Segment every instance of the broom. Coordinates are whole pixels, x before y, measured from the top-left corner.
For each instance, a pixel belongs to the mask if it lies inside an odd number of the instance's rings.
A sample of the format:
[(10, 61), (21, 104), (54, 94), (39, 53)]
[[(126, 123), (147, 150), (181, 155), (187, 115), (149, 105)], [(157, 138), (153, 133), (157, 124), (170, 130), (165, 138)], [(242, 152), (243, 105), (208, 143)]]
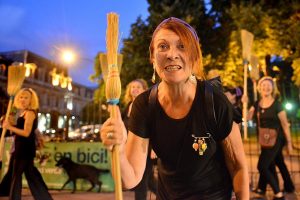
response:
[[(118, 27), (119, 19), (117, 13), (109, 13), (107, 16), (107, 25), (106, 38), (107, 54), (108, 74), (106, 82), (106, 95), (107, 101), (111, 106), (110, 116), (113, 118), (117, 118), (118, 105), (117, 107), (121, 93), (121, 83), (117, 64), (117, 60), (118, 38)], [(112, 170), (114, 174), (115, 188), (115, 195), (117, 200), (123, 200), (122, 193), (121, 174), (119, 156), (119, 145), (114, 145), (112, 152)]]
[[(253, 34), (243, 29), (241, 31), (242, 51), (243, 60), (244, 70), (244, 94), (246, 98), (248, 98), (247, 93), (247, 81), (248, 73), (247, 75), (248, 69), (248, 63), (250, 62), (251, 54), (251, 48), (253, 40)], [(248, 139), (247, 128), (247, 102), (243, 102), (243, 109), (244, 129), (244, 140), (246, 140)], [(254, 184), (252, 169), (252, 156), (250, 151), (249, 150), (250, 155), (250, 159), (251, 175), (251, 181), (250, 186), (252, 190), (253, 187), (253, 182)], [(249, 148), (251, 148), (251, 142), (249, 139)]]
[[(241, 31), (242, 49), (243, 56), (244, 72), (244, 94), (247, 99), (247, 86), (248, 68), (248, 64), (250, 60), (251, 54), (251, 48), (253, 40), (254, 37), (252, 33), (251, 33), (246, 30), (242, 29)], [(247, 102), (244, 102), (243, 105), (243, 110), (244, 128), (244, 139), (246, 140), (248, 139), (247, 128)]]
[(252, 78), (253, 83), (253, 87), (254, 101), (257, 101), (257, 85), (256, 83), (259, 78), (259, 68), (258, 70), (259, 62), (258, 57), (254, 55), (251, 55), (250, 62), (251, 67), (250, 76), (251, 80)]
[[(5, 117), (5, 120), (9, 120), (8, 119), (11, 109), (14, 97), (21, 87), (23, 82), (25, 78), (25, 74), (26, 68), (23, 66), (9, 66), (8, 69), (8, 79), (7, 92), (10, 97), (8, 105), (7, 110)], [(4, 160), (3, 159), (4, 150), (5, 138), (4, 139), (7, 130), (4, 128), (3, 127), (2, 132), (0, 144), (0, 161)]]
[[(99, 56), (100, 64), (104, 82), (106, 83), (107, 78), (108, 74), (108, 67), (107, 58), (107, 54), (103, 53), (100, 53)], [(120, 75), (121, 71), (123, 60), (123, 56), (122, 54), (118, 54), (117, 61), (118, 69)]]

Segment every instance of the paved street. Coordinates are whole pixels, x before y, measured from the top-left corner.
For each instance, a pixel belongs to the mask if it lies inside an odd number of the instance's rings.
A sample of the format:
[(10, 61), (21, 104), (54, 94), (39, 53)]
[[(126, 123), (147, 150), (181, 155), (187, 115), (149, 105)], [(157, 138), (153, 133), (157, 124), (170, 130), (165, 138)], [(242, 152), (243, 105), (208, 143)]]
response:
[[(51, 193), (54, 200), (114, 200), (114, 193), (105, 193), (85, 192), (78, 192), (74, 194), (71, 194), (70, 191), (59, 191), (51, 190), (50, 193)], [(269, 191), (267, 193), (267, 197), (262, 197), (257, 195), (253, 193), (251, 193), (251, 200), (271, 200), (272, 198), (272, 193), (273, 192)], [(23, 197), (22, 195), (22, 200), (34, 200), (27, 188), (22, 191)], [(129, 191), (125, 191), (127, 192), (123, 192), (123, 200), (134, 200), (134, 196), (133, 192)], [(300, 199), (300, 194), (299, 192), (296, 194), (287, 194), (286, 196), (286, 200), (295, 200)], [(155, 200), (155, 195), (151, 193), (148, 193), (148, 200)], [(8, 197), (0, 197), (0, 200), (8, 200)], [(297, 191), (299, 191), (299, 187)]]
[[(51, 190), (50, 192), (52, 195), (54, 200), (114, 200), (114, 193), (105, 193), (87, 192), (79, 191), (72, 195), (69, 190), (60, 191), (56, 190)], [(299, 153), (296, 149), (292, 156), (287, 156), (286, 152), (284, 152), (285, 160), (290, 172), (292, 180), (293, 180), (296, 187), (296, 192), (293, 194), (286, 194), (286, 200), (295, 200), (300, 199), (300, 158)], [(259, 146), (253, 141), (245, 141), (244, 146), (248, 162), (250, 177), (250, 187), (255, 188), (257, 184), (258, 178), (258, 173), (256, 168), (258, 157), (259, 150)], [(273, 193), (270, 187), (268, 185), (267, 194), (264, 198), (253, 193), (251, 193), (251, 200), (271, 200), (273, 196)], [(30, 193), (29, 189), (23, 189), (22, 194), (23, 195), (22, 200), (34, 200)], [(130, 191), (124, 191), (123, 194), (123, 200), (134, 200), (134, 193)], [(148, 193), (148, 200), (154, 200), (156, 196), (152, 193)], [(8, 197), (0, 197), (0, 200), (8, 200)], [(282, 184), (282, 180), (280, 177), (280, 188), (283, 188)]]
[[(105, 193), (87, 192), (76, 192), (75, 194), (71, 194), (70, 191), (61, 191), (51, 190), (50, 193), (51, 193), (54, 200), (114, 200), (114, 193)], [(31, 195), (29, 190), (28, 189), (24, 189), (22, 192), (22, 200), (34, 200), (34, 199)], [(127, 191), (123, 193), (123, 200), (132, 200), (134, 199), (134, 195), (133, 192), (129, 191)], [(0, 200), (8, 200), (8, 197), (0, 197)], [(152, 194), (152, 199), (154, 200), (155, 198)], [(149, 196), (150, 198), (150, 193)]]

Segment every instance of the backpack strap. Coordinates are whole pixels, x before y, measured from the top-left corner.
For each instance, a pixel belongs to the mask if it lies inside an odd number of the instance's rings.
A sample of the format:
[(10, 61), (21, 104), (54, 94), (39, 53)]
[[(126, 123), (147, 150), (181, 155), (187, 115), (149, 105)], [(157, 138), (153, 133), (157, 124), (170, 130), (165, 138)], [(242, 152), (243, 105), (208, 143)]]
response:
[(213, 86), (209, 81), (205, 81), (205, 85), (204, 83), (205, 89), (204, 87), (205, 93), (205, 103), (207, 104), (206, 109), (206, 113), (208, 116), (209, 121), (213, 120), (216, 125), (217, 125), (217, 121), (215, 113), (214, 101), (213, 90)]
[[(206, 106), (207, 110), (206, 110), (208, 117), (208, 119), (212, 119), (217, 125), (217, 119), (216, 119), (214, 103), (213, 89), (214, 85), (216, 87), (220, 87), (221, 84), (219, 80), (220, 80), (219, 78), (215, 78), (207, 81), (204, 81), (205, 85), (205, 99), (206, 103), (210, 106)], [(155, 108), (157, 96), (158, 88), (158, 84), (154, 84), (156, 85), (153, 85), (150, 92), (149, 99), (150, 112), (152, 112)], [(153, 116), (152, 113), (150, 113), (150, 116)]]
[(216, 128), (218, 123), (217, 122), (216, 114), (215, 113), (214, 98), (213, 94), (214, 90), (214, 87), (217, 91), (222, 92), (223, 92), (223, 88), (221, 80), (219, 76), (212, 79), (204, 81), (205, 91), (205, 101), (208, 106), (206, 106), (206, 111), (209, 120), (213, 120), (214, 122), (214, 127)]
[(151, 111), (150, 116), (153, 116), (154, 112), (153, 114), (153, 111), (155, 108), (157, 97), (158, 87), (158, 83), (154, 85), (151, 88), (151, 89), (149, 97), (149, 103), (150, 113)]
[[(222, 90), (222, 85), (219, 77), (209, 80), (205, 81), (204, 82), (205, 97), (206, 109), (206, 113), (208, 116), (208, 121), (212, 121), (214, 125), (214, 130), (217, 126), (217, 121), (215, 112), (214, 99), (213, 92), (213, 88), (215, 87), (221, 90)], [(158, 84), (156, 84), (152, 86), (149, 97), (149, 107), (150, 113), (149, 111), (149, 116), (154, 116), (154, 112), (157, 100)]]

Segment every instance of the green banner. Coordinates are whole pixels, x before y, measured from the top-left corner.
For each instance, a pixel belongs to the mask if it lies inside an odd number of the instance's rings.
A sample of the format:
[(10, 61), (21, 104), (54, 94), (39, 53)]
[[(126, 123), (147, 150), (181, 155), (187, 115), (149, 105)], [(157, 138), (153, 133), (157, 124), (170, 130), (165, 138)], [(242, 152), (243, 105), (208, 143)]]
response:
[[(37, 151), (37, 155), (34, 161), (35, 165), (41, 173), (45, 182), (49, 189), (60, 189), (67, 180), (68, 176), (64, 169), (55, 166), (56, 162), (63, 156), (71, 158), (75, 162), (79, 164), (86, 164), (94, 166), (101, 169), (110, 169), (110, 154), (105, 148), (102, 143), (77, 142), (63, 143), (54, 143), (50, 142), (45, 144), (45, 147), (41, 150)], [(114, 186), (113, 179), (110, 173), (104, 173), (100, 174), (99, 179), (102, 183), (101, 192), (110, 192), (114, 191)], [(8, 142), (5, 146), (5, 155), (3, 158), (3, 165), (2, 170), (4, 170), (2, 174), (6, 173), (8, 167), (8, 163), (10, 155), (10, 147), (12, 145)], [(78, 179), (76, 183), (77, 190), (85, 190), (90, 189), (91, 185), (88, 180)], [(69, 183), (64, 189), (73, 189), (73, 184)], [(27, 183), (23, 177), (23, 186), (27, 187)], [(98, 190), (98, 186), (93, 190), (94, 191)]]

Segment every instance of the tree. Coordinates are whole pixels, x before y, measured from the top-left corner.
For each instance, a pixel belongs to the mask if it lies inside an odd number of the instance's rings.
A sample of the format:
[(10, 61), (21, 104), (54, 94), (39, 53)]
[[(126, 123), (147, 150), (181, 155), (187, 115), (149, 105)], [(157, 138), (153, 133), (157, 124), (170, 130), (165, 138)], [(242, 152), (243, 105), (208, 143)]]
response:
[(241, 57), (241, 50), (239, 40), (236, 38), (240, 37), (240, 33), (236, 31), (233, 31), (232, 34), (229, 46), (228, 47), (227, 53), (228, 55), (223, 65), (223, 70), (221, 73), (222, 80), (223, 84), (231, 87), (242, 86), (243, 84), (243, 75), (242, 77), (243, 71), (243, 65)]
[(230, 75), (231, 78), (225, 78), (225, 82), (230, 81), (228, 84), (240, 85), (240, 78), (238, 74), (241, 67), (242, 57), (241, 53), (240, 30), (246, 29), (254, 34), (255, 38), (253, 46), (253, 51), (258, 58), (261, 66), (264, 66), (266, 55), (277, 55), (293, 59), (299, 56), (300, 27), (299, 2), (285, 0), (281, 1), (273, 0), (264, 1), (260, 0), (240, 1), (234, 0), (212, 1), (211, 2), (194, 0), (148, 0), (149, 6), (148, 10), (150, 15), (145, 21), (138, 17), (136, 22), (131, 26), (131, 32), (129, 37), (123, 40), (124, 45), (121, 52), (124, 56), (121, 78), (123, 87), (134, 78), (143, 78), (150, 81), (153, 71), (153, 69), (149, 61), (149, 52), (148, 48), (151, 40), (151, 35), (155, 28), (162, 20), (171, 16), (180, 18), (191, 24), (196, 30), (198, 34), (202, 48), (206, 72), (212, 69), (216, 69), (220, 70), (224, 77)]
[[(299, 26), (292, 26), (292, 20), (286, 20), (291, 18), (295, 19), (299, 16), (294, 13), (298, 4), (292, 3), (285, 1), (256, 1), (231, 1), (231, 3), (225, 3), (229, 1), (223, 1), (225, 9), (221, 9), (220, 12), (226, 13), (226, 19), (231, 19), (231, 23), (232, 33), (230, 37), (230, 41), (226, 50), (214, 60), (220, 60), (216, 65), (222, 64), (225, 76), (230, 75), (230, 77), (237, 77), (233, 69), (234, 68), (240, 68), (237, 66), (233, 67), (232, 64), (239, 64), (237, 63), (232, 63), (232, 58), (236, 57), (236, 53), (241, 51), (240, 38), (239, 34), (232, 34), (235, 32), (240, 32), (241, 29), (246, 29), (254, 34), (253, 52), (258, 56), (261, 65), (266, 73), (265, 58), (268, 55), (277, 55), (282, 56), (285, 58), (290, 55), (287, 53), (291, 51), (290, 45), (282, 45), (285, 43), (297, 43), (292, 41), (294, 37), (287, 35), (283, 36), (282, 32), (286, 29), (291, 30), (295, 32), (299, 31)], [(237, 41), (239, 45), (237, 45), (235, 50), (231, 50), (232, 46)], [(232, 79), (238, 86), (239, 84), (239, 79)], [(219, 3), (213, 3), (214, 8), (218, 8)], [(230, 78), (225, 79), (225, 85), (227, 80), (233, 84)], [(299, 21), (294, 20), (293, 24), (299, 24)], [(296, 38), (300, 38), (297, 35)]]
[(150, 81), (153, 70), (150, 63), (149, 59), (149, 55), (148, 44), (150, 44), (151, 32), (149, 28), (140, 17), (137, 20), (137, 22), (131, 25), (131, 33), (129, 37), (123, 40), (123, 47), (121, 51), (124, 56), (123, 59), (123, 64), (121, 76), (122, 84), (124, 86), (128, 84), (131, 81), (137, 78), (143, 78), (146, 80)]
[(300, 71), (300, 58), (298, 58), (294, 60), (292, 64), (293, 70), (294, 68), (294, 73), (292, 79), (294, 82), (296, 86), (300, 88), (300, 75), (299, 77)]

